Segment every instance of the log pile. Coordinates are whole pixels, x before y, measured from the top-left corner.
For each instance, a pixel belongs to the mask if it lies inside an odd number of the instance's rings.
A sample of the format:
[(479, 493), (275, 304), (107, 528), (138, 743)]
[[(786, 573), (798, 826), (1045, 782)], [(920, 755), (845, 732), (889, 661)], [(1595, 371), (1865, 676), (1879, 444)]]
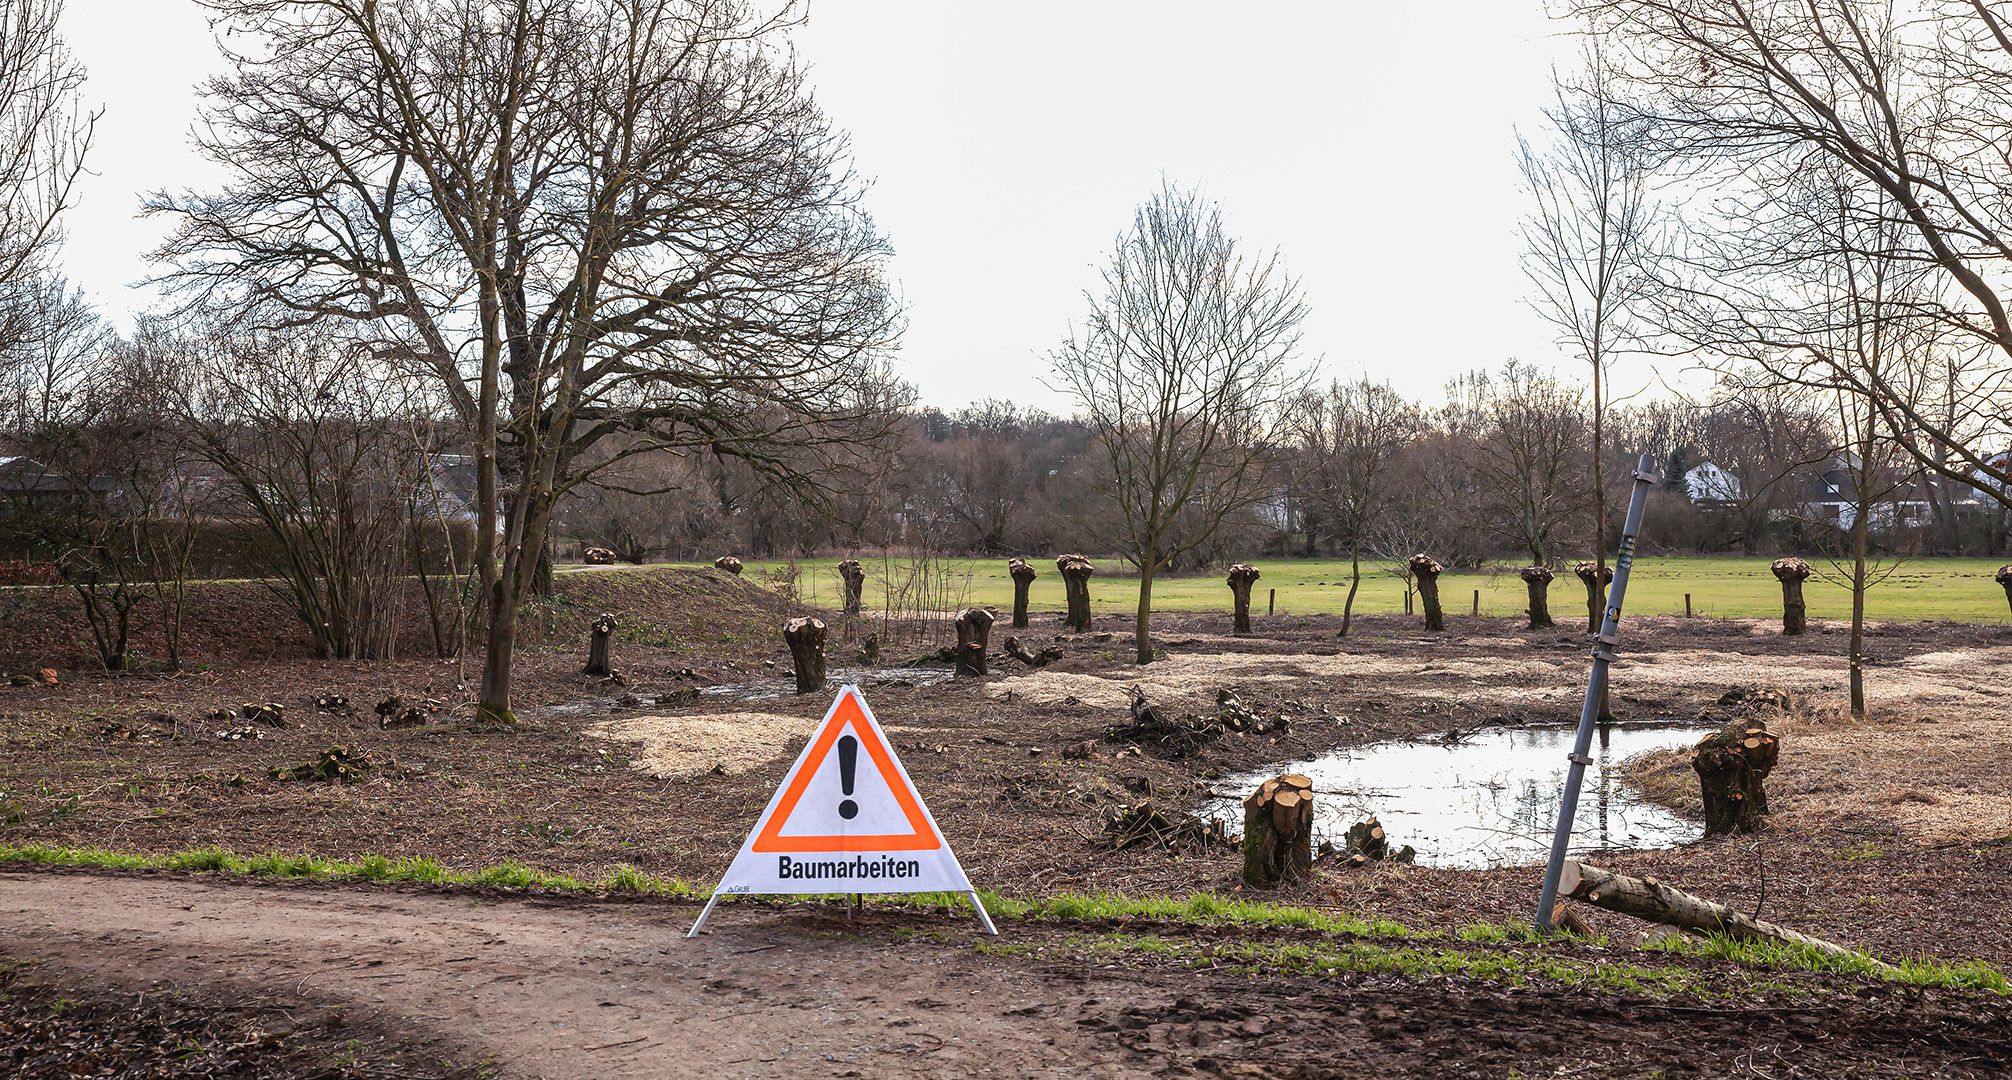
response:
[(741, 574), (743, 569), (743, 563), (738, 557), (726, 555), (714, 559), (714, 566), (718, 569), (737, 576)]
[(1129, 722), (1112, 728), (1106, 737), (1111, 741), (1128, 742), (1154, 747), (1174, 759), (1185, 758), (1222, 736), (1226, 729), (1215, 718), (1203, 717), (1176, 718), (1169, 710), (1148, 703), (1138, 686), (1129, 687)]
[(1345, 837), (1345, 851), (1352, 866), (1362, 866), (1373, 861), (1390, 861), (1402, 863), (1415, 862), (1415, 849), (1409, 845), (1393, 850), (1385, 831), (1376, 817), (1372, 816), (1348, 828)]
[(1580, 579), (1587, 590), (1588, 633), (1598, 633), (1604, 620), (1606, 590), (1613, 580), (1614, 572), (1612, 567), (1588, 560), (1575, 563), (1572, 570)]
[(1250, 596), (1253, 585), (1260, 577), (1260, 571), (1249, 563), (1237, 563), (1230, 566), (1226, 582), (1233, 595), (1234, 620), (1233, 631), (1234, 635), (1248, 635), (1252, 633), (1249, 612)]
[(1771, 571), (1781, 583), (1783, 592), (1783, 635), (1798, 635), (1804, 633), (1807, 625), (1806, 606), (1802, 590), (1803, 582), (1813, 573), (1810, 564), (1801, 558), (1789, 557), (1776, 560), (1770, 565)]
[(616, 625), (616, 618), (610, 613), (602, 613), (590, 626), (591, 634), (589, 656), (581, 673), (586, 676), (612, 677), (615, 673), (611, 663), (611, 637)]
[(827, 638), (827, 626), (820, 620), (813, 617), (801, 617), (790, 620), (785, 626), (783, 635), (792, 655), (797, 693), (808, 693), (821, 689), (826, 683), (826, 661), (823, 648)]
[(1192, 815), (1180, 812), (1167, 813), (1149, 799), (1127, 805), (1110, 807), (1105, 810), (1103, 831), (1094, 843), (1103, 850), (1122, 850), (1143, 844), (1150, 844), (1171, 850), (1183, 844), (1205, 848), (1213, 844), (1229, 845), (1220, 820), (1203, 821)]
[(844, 594), (844, 604), (841, 613), (848, 616), (860, 615), (865, 575), (863, 568), (857, 559), (846, 559), (837, 564), (837, 571), (842, 579)]
[(1092, 620), (1088, 590), (1088, 581), (1095, 571), (1094, 565), (1084, 556), (1072, 553), (1059, 556), (1056, 561), (1058, 569), (1064, 578), (1067, 603), (1066, 625), (1076, 632), (1085, 633), (1090, 630)]
[(1312, 863), (1312, 833), (1314, 809), (1310, 778), (1289, 773), (1268, 781), (1244, 800), (1243, 879), (1250, 887), (1265, 888), (1304, 880), (1310, 875)]
[(1011, 626), (1016, 629), (1024, 629), (1029, 627), (1028, 609), (1030, 588), (1037, 575), (1033, 567), (1023, 558), (1015, 557), (1008, 562), (1009, 574), (1014, 583), (1015, 589), (1014, 609)]
[(1424, 553), (1418, 553), (1408, 558), (1407, 563), (1417, 582), (1417, 587), (1423, 604), (1427, 631), (1444, 631), (1443, 614), (1439, 599), (1436, 580), (1445, 567)]
[(1553, 627), (1554, 623), (1548, 609), (1548, 588), (1555, 576), (1547, 566), (1532, 565), (1521, 569), (1518, 574), (1527, 585), (1529, 628)]
[(373, 753), (356, 751), (346, 746), (335, 746), (318, 753), (315, 761), (287, 769), (273, 768), (268, 770), (269, 778), (278, 780), (317, 781), (346, 783), (355, 783), (367, 779), (367, 773), (378, 767), (381, 763)]
[(1024, 647), (1016, 637), (1009, 636), (1005, 639), (1004, 650), (1008, 655), (1030, 667), (1043, 667), (1052, 662), (1062, 659), (1065, 654), (1063, 649), (1058, 645), (1051, 644), (1043, 647), (1038, 653), (1031, 652)]
[(1768, 812), (1763, 782), (1779, 759), (1779, 738), (1767, 730), (1765, 718), (1757, 716), (1732, 722), (1718, 732), (1699, 741), (1694, 748), (1691, 765), (1699, 777), (1706, 825), (1705, 836), (1755, 832), (1762, 826)]
[(604, 547), (591, 546), (584, 548), (582, 555), (584, 563), (591, 565), (604, 565), (613, 564), (616, 560), (616, 553), (612, 550)]
[(994, 620), (992, 614), (984, 608), (973, 607), (960, 612), (954, 622), (958, 640), (955, 654), (956, 676), (987, 676), (987, 651), (990, 629)]

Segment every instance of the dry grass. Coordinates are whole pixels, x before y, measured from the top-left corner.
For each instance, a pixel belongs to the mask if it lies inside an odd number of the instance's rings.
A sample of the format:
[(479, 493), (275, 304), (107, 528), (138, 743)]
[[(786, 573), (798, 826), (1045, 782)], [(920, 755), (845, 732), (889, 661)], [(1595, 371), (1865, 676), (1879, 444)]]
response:
[(643, 716), (607, 721), (588, 728), (586, 734), (606, 739), (639, 744), (632, 761), (632, 766), (658, 779), (697, 775), (717, 770), (726, 775), (742, 773), (785, 755), (792, 739), (807, 739), (817, 726), (818, 718), (759, 712), (733, 712), (699, 716)]

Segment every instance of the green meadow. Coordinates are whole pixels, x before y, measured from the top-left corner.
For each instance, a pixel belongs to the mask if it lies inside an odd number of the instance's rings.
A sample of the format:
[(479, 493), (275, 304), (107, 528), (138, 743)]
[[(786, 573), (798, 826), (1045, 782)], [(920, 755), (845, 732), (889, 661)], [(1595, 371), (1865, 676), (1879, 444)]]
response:
[[(1694, 614), (1712, 617), (1769, 618), (1781, 615), (1781, 591), (1765, 557), (1694, 556), (1641, 558), (1636, 562), (1625, 602), (1625, 615), (1683, 615), (1688, 593)], [(1868, 619), (1901, 621), (1943, 620), (1981, 624), (2007, 624), (2012, 613), (2003, 590), (1993, 579), (2002, 559), (1923, 558), (1897, 563), (1867, 594)], [(1262, 575), (1253, 593), (1253, 613), (1262, 615), (1274, 589), (1278, 614), (1340, 614), (1347, 591), (1349, 566), (1345, 560), (1256, 560)], [(1471, 612), (1477, 591), (1483, 616), (1516, 617), (1525, 611), (1527, 593), (1513, 566), (1481, 571), (1450, 571), (1440, 578), (1441, 601), (1450, 615)], [(954, 590), (962, 590), (961, 602), (1010, 609), (1014, 591), (1004, 558), (942, 560)], [(1220, 572), (1161, 578), (1155, 580), (1153, 606), (1156, 611), (1227, 611), (1232, 600)], [(1819, 557), (1811, 560), (1818, 573), (1804, 585), (1811, 618), (1849, 619), (1850, 605), (1847, 571)], [(1138, 582), (1115, 560), (1098, 560), (1099, 574), (1090, 581), (1093, 610), (1101, 616), (1136, 611)], [(1355, 609), (1359, 613), (1402, 613), (1403, 582), (1382, 563), (1365, 563)], [(797, 560), (799, 593), (813, 606), (838, 608), (843, 597), (835, 559)], [(884, 607), (890, 582), (903, 583), (912, 573), (908, 559), (861, 558), (867, 573), (866, 606)], [(1030, 601), (1035, 612), (1056, 612), (1064, 607), (1063, 583), (1051, 559), (1039, 559)], [(1551, 584), (1552, 615), (1563, 618), (1583, 609), (1584, 589), (1568, 571)], [(745, 577), (764, 582), (784, 563), (748, 562)]]

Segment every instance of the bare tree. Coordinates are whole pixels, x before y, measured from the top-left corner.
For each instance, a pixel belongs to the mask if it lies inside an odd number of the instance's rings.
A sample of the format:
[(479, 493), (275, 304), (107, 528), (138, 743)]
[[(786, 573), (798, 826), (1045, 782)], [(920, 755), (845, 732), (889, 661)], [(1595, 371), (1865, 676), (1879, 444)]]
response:
[(32, 338), (36, 294), (46, 288), (47, 256), (61, 239), (59, 217), (74, 199), (74, 185), (82, 174), (97, 115), (82, 109), (78, 96), (86, 74), (58, 34), (63, 0), (0, 0), (0, 354)]
[(1301, 436), (1302, 450), (1312, 459), (1306, 463), (1312, 478), (1309, 495), (1317, 504), (1317, 517), (1329, 523), (1333, 533), (1348, 549), (1351, 565), (1350, 587), (1345, 599), (1340, 635), (1345, 637), (1351, 625), (1353, 604), (1361, 579), (1361, 559), (1366, 546), (1374, 550), (1372, 535), (1395, 495), (1395, 474), (1403, 451), (1418, 433), (1424, 421), (1416, 407), (1404, 401), (1388, 383), (1372, 383), (1367, 378), (1348, 383), (1334, 382), (1326, 396), (1309, 415), (1311, 422)]
[(1592, 537), (1596, 567), (1606, 568), (1607, 507), (1604, 470), (1607, 373), (1614, 356), (1638, 343), (1635, 310), (1655, 288), (1654, 260), (1657, 211), (1648, 191), (1653, 169), (1642, 122), (1613, 99), (1610, 75), (1599, 36), (1587, 37), (1582, 71), (1569, 82), (1554, 72), (1555, 105), (1545, 111), (1556, 138), (1541, 152), (1519, 137), (1518, 162), (1535, 210), (1522, 222), (1525, 271), (1536, 291), (1531, 306), (1558, 330), (1560, 342), (1589, 367)]
[[(209, 83), (205, 149), (237, 178), (216, 196), (154, 197), (150, 207), (180, 220), (162, 255), (173, 267), (165, 277), (190, 302), (227, 301), (292, 322), (348, 322), (380, 357), (433, 377), (472, 444), (477, 463), (475, 566), (485, 595), (487, 641), (478, 712), (507, 720), (518, 607), (537, 580), (556, 498), (625, 456), (668, 449), (737, 458), (814, 501), (817, 470), (884, 432), (892, 381), (884, 366), (901, 324), (880, 269), (888, 249), (858, 206), (861, 187), (846, 169), (846, 141), (812, 101), (786, 44), (797, 10), (758, 15), (740, 0), (504, 0), (217, 0), (237, 72)], [(589, 456), (585, 451), (620, 433), (620, 451)]]
[(1119, 237), (1087, 321), (1051, 358), (1055, 377), (1084, 410), (1106, 450), (1127, 553), (1141, 569), (1135, 637), (1138, 663), (1151, 662), (1150, 607), (1154, 575), (1181, 555), (1208, 540), (1225, 521), (1273, 495), (1259, 480), (1268, 451), (1279, 442), (1285, 404), (1308, 378), (1292, 366), (1306, 304), (1275, 254), (1247, 260), (1224, 230), (1221, 208), (1198, 193), (1165, 186), (1137, 211), (1131, 229)]
[(1545, 565), (1554, 554), (1560, 533), (1584, 509), (1589, 492), (1581, 467), (1586, 461), (1587, 436), (1582, 399), (1577, 389), (1512, 359), (1480, 403), (1472, 467), (1481, 484), (1489, 525), (1502, 539), (1529, 553), (1532, 565)]

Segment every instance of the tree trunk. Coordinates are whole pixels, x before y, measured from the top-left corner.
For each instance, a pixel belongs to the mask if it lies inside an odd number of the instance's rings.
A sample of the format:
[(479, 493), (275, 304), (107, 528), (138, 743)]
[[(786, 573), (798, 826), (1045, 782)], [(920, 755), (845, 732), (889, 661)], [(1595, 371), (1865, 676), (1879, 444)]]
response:
[(738, 557), (727, 555), (715, 559), (713, 564), (716, 568), (737, 576), (742, 573), (743, 563)]
[(1587, 592), (1588, 632), (1596, 634), (1600, 631), (1603, 622), (1607, 587), (1611, 584), (1614, 575), (1613, 568), (1589, 560), (1575, 563), (1573, 569), (1584, 585)]
[(1771, 565), (1771, 570), (1781, 583), (1783, 592), (1783, 635), (1799, 635), (1806, 631), (1806, 606), (1803, 596), (1802, 585), (1812, 572), (1809, 564), (1801, 558), (1790, 557), (1776, 560)]
[(1015, 589), (1014, 609), (1011, 626), (1016, 629), (1024, 629), (1030, 627), (1028, 611), (1030, 587), (1038, 575), (1033, 567), (1023, 558), (1015, 558), (1009, 560), (1009, 573), (1014, 583)]
[(2006, 593), (2008, 605), (2012, 605), (2012, 563), (2000, 567), (1995, 576), (1995, 580), (1999, 583)]
[(1867, 582), (1866, 560), (1867, 548), (1867, 531), (1866, 514), (1862, 513), (1854, 523), (1854, 559), (1852, 585), (1852, 625), (1850, 638), (1848, 678), (1851, 714), (1856, 719), (1864, 719), (1866, 711), (1863, 672), (1863, 643), (1865, 590)]
[(1809, 947), (1831, 955), (1859, 956), (1837, 944), (1756, 919), (1727, 906), (1708, 901), (1661, 883), (1653, 878), (1639, 879), (1617, 874), (1574, 860), (1566, 860), (1560, 882), (1559, 894), (1607, 910), (1657, 923), (1748, 940), (1772, 939)]
[(844, 592), (844, 602), (842, 613), (847, 616), (856, 616), (860, 615), (865, 574), (861, 565), (857, 560), (847, 559), (838, 563), (837, 570), (843, 580)]
[(824, 647), (827, 636), (827, 625), (815, 617), (800, 617), (791, 620), (784, 626), (783, 635), (792, 655), (797, 693), (809, 693), (821, 689), (826, 684), (826, 662)]
[(1067, 602), (1066, 626), (1079, 633), (1087, 633), (1091, 627), (1091, 616), (1087, 582), (1096, 570), (1089, 560), (1080, 554), (1066, 554), (1056, 559), (1058, 569), (1064, 577)]
[(1407, 562), (1417, 580), (1417, 588), (1423, 604), (1426, 630), (1435, 632), (1444, 630), (1443, 614), (1439, 600), (1436, 579), (1445, 568), (1429, 556), (1420, 553), (1412, 555)]
[(1350, 586), (1344, 601), (1344, 609), (1341, 626), (1337, 636), (1345, 639), (1352, 625), (1352, 607), (1358, 591), (1361, 577), (1360, 570), (1360, 557), (1361, 539), (1358, 531), (1351, 539), (1351, 567)]
[(1735, 721), (1720, 732), (1702, 739), (1694, 748), (1692, 765), (1700, 780), (1707, 836), (1758, 831), (1768, 814), (1763, 782), (1779, 758), (1779, 738), (1767, 731), (1763, 718)]
[(1546, 566), (1534, 565), (1520, 569), (1519, 575), (1526, 584), (1528, 595), (1529, 628), (1551, 627), (1555, 624), (1548, 610), (1548, 587), (1554, 578), (1553, 572)]
[(590, 651), (582, 675), (611, 677), (615, 673), (611, 663), (611, 637), (617, 623), (613, 614), (603, 613), (591, 624)]
[(512, 573), (498, 574), (492, 590), (486, 630), (485, 654), (476, 717), (479, 721), (513, 723), (517, 720), (510, 706), (511, 675), (517, 617), (517, 605)]
[(1244, 801), (1243, 880), (1252, 887), (1263, 888), (1304, 880), (1311, 874), (1314, 809), (1310, 778), (1290, 773), (1267, 781)]
[(984, 676), (988, 674), (986, 653), (989, 639), (989, 631), (995, 619), (987, 609), (973, 607), (960, 612), (955, 621), (957, 643), (955, 676)]
[(1139, 594), (1136, 616), (1135, 633), (1135, 647), (1136, 663), (1144, 665), (1152, 662), (1154, 658), (1150, 635), (1151, 597), (1154, 573), (1157, 569), (1157, 557), (1142, 561)]
[(1227, 583), (1233, 594), (1234, 618), (1233, 634), (1241, 636), (1252, 634), (1249, 613), (1250, 594), (1255, 581), (1261, 577), (1260, 573), (1252, 564), (1238, 563), (1230, 566)]

